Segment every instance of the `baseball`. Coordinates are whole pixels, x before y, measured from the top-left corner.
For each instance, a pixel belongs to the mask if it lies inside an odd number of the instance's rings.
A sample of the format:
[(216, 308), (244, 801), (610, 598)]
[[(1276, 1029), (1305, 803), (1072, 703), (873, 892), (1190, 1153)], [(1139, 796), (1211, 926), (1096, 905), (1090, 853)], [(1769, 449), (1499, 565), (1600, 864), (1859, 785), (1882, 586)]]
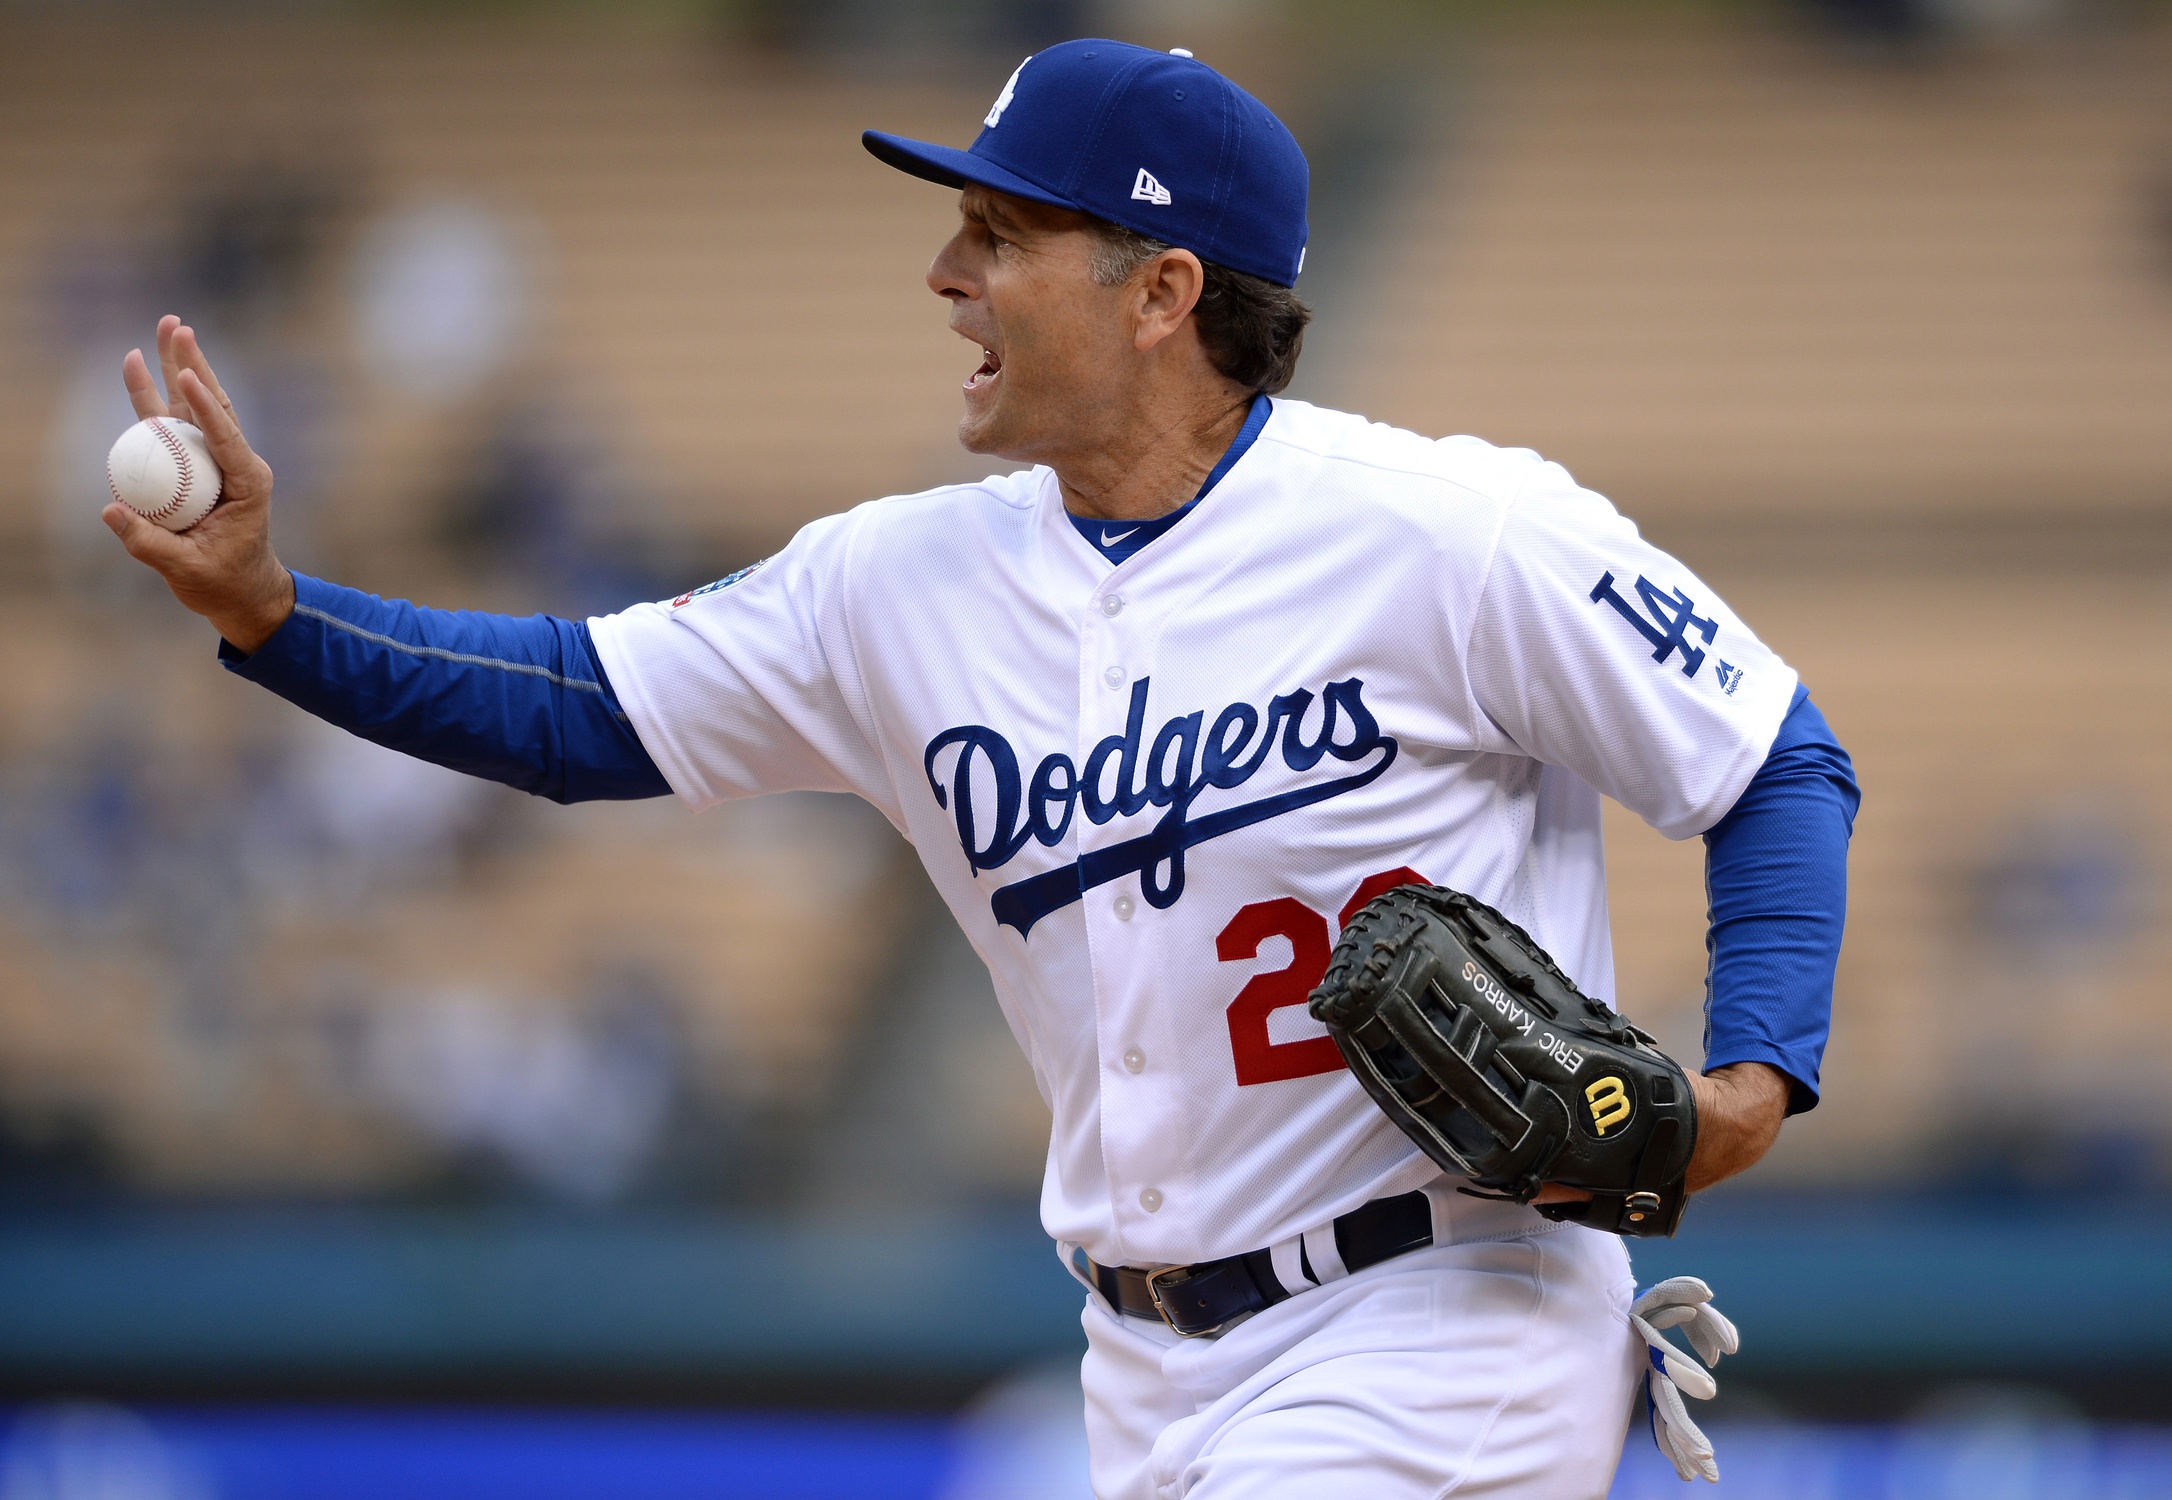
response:
[(112, 497), (171, 532), (183, 532), (203, 518), (220, 498), (223, 474), (211, 456), (202, 431), (191, 423), (167, 417), (151, 417), (126, 430), (112, 447), (106, 464)]

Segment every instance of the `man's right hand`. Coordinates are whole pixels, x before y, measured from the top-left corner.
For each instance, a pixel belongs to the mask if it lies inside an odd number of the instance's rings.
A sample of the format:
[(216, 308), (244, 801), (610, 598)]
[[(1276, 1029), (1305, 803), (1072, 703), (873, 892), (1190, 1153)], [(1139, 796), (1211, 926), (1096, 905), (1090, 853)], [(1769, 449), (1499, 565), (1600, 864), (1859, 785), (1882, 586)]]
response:
[(138, 417), (172, 416), (200, 427), (224, 478), (217, 506), (185, 533), (170, 533), (116, 500), (101, 515), (132, 556), (158, 572), (182, 605), (211, 621), (224, 639), (243, 652), (254, 652), (281, 627), (294, 609), (295, 593), (291, 574), (276, 560), (270, 538), (271, 470), (245, 440), (233, 410), (191, 329), (169, 314), (158, 324), (156, 344), (171, 405), (161, 397), (140, 348), (124, 359), (123, 379)]

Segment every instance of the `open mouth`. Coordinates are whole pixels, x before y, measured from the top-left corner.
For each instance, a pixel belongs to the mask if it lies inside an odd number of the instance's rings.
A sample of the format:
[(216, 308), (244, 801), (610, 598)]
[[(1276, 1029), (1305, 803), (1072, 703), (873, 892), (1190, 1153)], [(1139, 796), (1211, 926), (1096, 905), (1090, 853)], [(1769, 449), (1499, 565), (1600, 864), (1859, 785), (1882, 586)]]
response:
[(983, 362), (967, 379), (964, 384), (966, 390), (970, 391), (985, 388), (999, 375), (1002, 364), (1001, 357), (992, 350), (983, 346)]

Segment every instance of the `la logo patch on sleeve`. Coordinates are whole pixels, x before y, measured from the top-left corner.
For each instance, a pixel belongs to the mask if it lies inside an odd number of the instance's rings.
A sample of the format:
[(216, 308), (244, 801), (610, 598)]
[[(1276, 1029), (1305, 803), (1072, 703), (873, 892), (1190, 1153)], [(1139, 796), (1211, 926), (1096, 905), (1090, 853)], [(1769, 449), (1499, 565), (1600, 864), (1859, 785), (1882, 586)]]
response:
[(1715, 643), (1718, 628), (1716, 619), (1697, 616), (1694, 600), (1678, 587), (1669, 593), (1639, 575), (1633, 588), (1647, 615), (1617, 590), (1615, 574), (1607, 570), (1589, 594), (1590, 601), (1608, 605), (1653, 646), (1652, 661), (1664, 663), (1674, 652), (1680, 652), (1682, 676), (1694, 678), (1706, 659), (1706, 651), (1692, 643), (1691, 635), (1700, 636), (1707, 647)]

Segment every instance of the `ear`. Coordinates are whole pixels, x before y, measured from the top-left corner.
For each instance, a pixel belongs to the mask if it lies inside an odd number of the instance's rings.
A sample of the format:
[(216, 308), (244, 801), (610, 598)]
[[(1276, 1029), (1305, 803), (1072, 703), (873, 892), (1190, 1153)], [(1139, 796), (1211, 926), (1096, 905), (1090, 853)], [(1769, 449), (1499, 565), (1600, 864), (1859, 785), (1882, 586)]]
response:
[(1140, 269), (1134, 282), (1136, 305), (1135, 347), (1141, 354), (1158, 346), (1181, 328), (1197, 304), (1204, 288), (1204, 269), (1196, 254), (1184, 249), (1171, 249), (1155, 257)]

